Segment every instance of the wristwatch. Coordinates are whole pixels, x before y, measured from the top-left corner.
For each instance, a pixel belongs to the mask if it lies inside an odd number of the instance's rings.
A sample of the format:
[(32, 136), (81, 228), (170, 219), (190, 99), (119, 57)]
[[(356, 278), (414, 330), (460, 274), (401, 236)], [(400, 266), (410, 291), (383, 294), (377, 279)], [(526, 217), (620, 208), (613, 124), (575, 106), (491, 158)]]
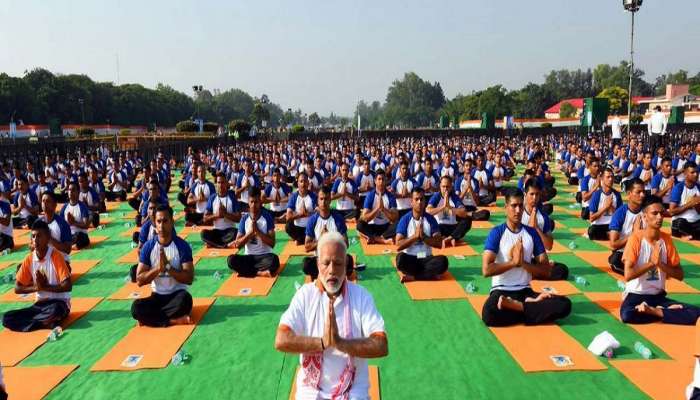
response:
[(168, 262), (165, 266), (166, 271), (171, 269), (172, 267), (173, 266), (169, 263)]

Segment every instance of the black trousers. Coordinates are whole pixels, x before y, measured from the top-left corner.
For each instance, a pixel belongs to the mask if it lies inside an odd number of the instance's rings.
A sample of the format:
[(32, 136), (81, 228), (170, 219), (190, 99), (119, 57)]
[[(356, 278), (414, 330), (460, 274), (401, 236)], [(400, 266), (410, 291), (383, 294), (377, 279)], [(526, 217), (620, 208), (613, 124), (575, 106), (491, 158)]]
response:
[(542, 201), (545, 202), (552, 200), (557, 194), (557, 189), (553, 187), (545, 187), (542, 192)]
[(119, 192), (105, 191), (105, 196), (108, 201), (126, 201), (127, 197), (127, 191), (123, 190)]
[(649, 148), (654, 150), (662, 146), (663, 146), (663, 138), (661, 135), (657, 134), (653, 134), (649, 136)]
[[(311, 279), (314, 280), (318, 277), (319, 273), (318, 265), (318, 261), (316, 256), (308, 256), (303, 259), (303, 271), (306, 275), (310, 275)], [(354, 269), (354, 262), (352, 257), (349, 253), (346, 256), (346, 275), (349, 276), (351, 275)]]
[(243, 277), (256, 277), (258, 272), (267, 271), (274, 275), (280, 269), (280, 264), (278, 256), (272, 252), (267, 254), (257, 255), (230, 255), (227, 259), (227, 263), (228, 267), (236, 272)]
[(6, 249), (8, 249), (12, 250), (14, 247), (14, 242), (13, 237), (8, 235), (2, 234), (0, 234), (0, 251), (2, 251)]
[(496, 196), (494, 192), (490, 192), (487, 194), (482, 196), (478, 196), (479, 207), (480, 206), (487, 206), (491, 204), (492, 203), (496, 202)]
[(133, 198), (129, 200), (128, 201), (129, 206), (133, 209), (137, 211), (139, 211), (140, 203), (140, 199), (138, 198)]
[(192, 296), (185, 290), (179, 290), (167, 295), (154, 293), (150, 296), (142, 299), (138, 299), (133, 302), (131, 310), (133, 318), (145, 326), (156, 327), (166, 327), (170, 325), (170, 320), (191, 314), (193, 303)]
[(191, 224), (200, 225), (203, 221), (204, 217), (204, 213), (198, 213), (193, 211), (191, 212), (186, 213), (185, 218), (186, 222), (187, 222)]
[(286, 210), (278, 211), (269, 210), (271, 214), (272, 214), (275, 219), (277, 219), (285, 215), (286, 215)]
[[(635, 307), (645, 301), (650, 307), (664, 307), (662, 323), (681, 325), (695, 325), (697, 320), (700, 316), (700, 307), (675, 301), (666, 297), (666, 292), (662, 292), (656, 295), (645, 295), (628, 293), (622, 303), (620, 313), (622, 321), (626, 323), (637, 324), (644, 324), (659, 321), (659, 318), (648, 314), (643, 314), (636, 311)], [(679, 309), (667, 309), (672, 305), (682, 305), (683, 307)]]
[(621, 250), (614, 250), (608, 258), (608, 262), (613, 272), (615, 272), (619, 274), (624, 275), (624, 264), (622, 260), (623, 252), (624, 248)]
[(609, 224), (601, 225), (596, 225), (594, 224), (589, 226), (588, 231), (589, 240), (608, 241)]
[(179, 192), (177, 196), (178, 201), (186, 208), (189, 207), (187, 203), (187, 199), (188, 195), (186, 193), (182, 192)]
[(211, 247), (224, 248), (228, 246), (231, 242), (235, 240), (237, 232), (236, 228), (230, 228), (228, 229), (219, 229), (203, 230), (201, 233), (201, 238), (204, 243)]
[(472, 213), (471, 218), (472, 221), (488, 221), (490, 218), (490, 211), (488, 210), (478, 210), (477, 207), (473, 206), (465, 206), (465, 210)]
[(93, 227), (96, 228), (100, 225), (100, 213), (97, 211), (90, 211), (89, 214), (89, 218)]
[(386, 224), (380, 225), (374, 224), (370, 224), (364, 221), (360, 220), (357, 224), (357, 230), (362, 234), (368, 237), (377, 237), (381, 236), (385, 239), (389, 239), (395, 237), (396, 233), (396, 224)]
[(357, 209), (353, 209), (351, 210), (335, 210), (337, 211), (342, 215), (345, 220), (355, 219), (359, 218), (359, 213)]
[(581, 210), (581, 214), (580, 216), (582, 220), (589, 221), (590, 217), (590, 212), (589, 207), (583, 207)]
[[(525, 299), (529, 297), (535, 298), (539, 295), (530, 288), (514, 291), (492, 290), (482, 309), (482, 319), (487, 326), (507, 326), (522, 323), (529, 325), (537, 325), (552, 322), (558, 319), (564, 318), (570, 314), (571, 310), (571, 301), (564, 296), (556, 296), (536, 302), (525, 302)], [(524, 309), (522, 313), (510, 310), (502, 310), (498, 309), (498, 300), (501, 295), (523, 302)]]
[(560, 280), (565, 280), (568, 278), (569, 272), (568, 266), (562, 263), (556, 262), (552, 265), (549, 278), (543, 280), (553, 281)]
[(287, 221), (285, 225), (285, 231), (289, 237), (293, 240), (299, 245), (303, 244), (305, 241), (305, 227), (300, 227), (295, 225), (293, 221)]
[(553, 213), (553, 204), (542, 204), (541, 207), (541, 209), (545, 214), (550, 215)]
[(420, 258), (402, 252), (396, 255), (396, 263), (398, 270), (407, 275), (412, 276), (419, 280), (429, 280), (441, 275), (447, 271), (448, 267), (448, 260), (446, 256), (428, 256), (424, 258)]
[(89, 246), (90, 244), (90, 240), (88, 234), (84, 232), (76, 232), (76, 233), (72, 235), (72, 242), (77, 248), (78, 249), (82, 249)]
[(461, 240), (471, 228), (472, 222), (470, 218), (461, 218), (457, 220), (457, 224), (447, 225), (449, 224), (440, 224), (439, 227), (440, 234), (445, 238), (450, 237), (456, 240)]
[(60, 324), (69, 314), (69, 309), (67, 305), (63, 300), (57, 299), (50, 299), (35, 303), (29, 307), (6, 312), (3, 317), (3, 326), (7, 329), (18, 332), (28, 332), (41, 329), (51, 329)]
[(12, 217), (13, 227), (14, 229), (25, 227), (32, 229), (31, 228), (36, 220), (38, 219), (38, 216), (30, 215), (25, 218), (21, 217)]
[(578, 185), (579, 181), (578, 177), (574, 175), (571, 175), (568, 180), (569, 185), (573, 185), (574, 186)]
[(575, 197), (576, 203), (582, 204), (582, 194), (581, 192), (577, 192), (575, 195)]
[(692, 223), (682, 218), (678, 218), (672, 222), (672, 235), (675, 237), (680, 237), (684, 236), (691, 235), (693, 240), (700, 240), (700, 220)]

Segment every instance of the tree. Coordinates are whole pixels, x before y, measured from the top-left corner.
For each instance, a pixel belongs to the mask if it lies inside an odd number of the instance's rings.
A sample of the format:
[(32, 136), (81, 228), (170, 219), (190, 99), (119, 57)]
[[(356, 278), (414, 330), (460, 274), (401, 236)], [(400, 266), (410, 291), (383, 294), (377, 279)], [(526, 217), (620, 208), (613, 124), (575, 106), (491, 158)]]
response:
[(543, 86), (529, 82), (526, 86), (512, 94), (513, 100), (513, 116), (517, 118), (541, 118), (544, 114), (545, 110), (559, 100), (555, 98)]
[(609, 101), (609, 107), (610, 113), (626, 113), (626, 109), (628, 100), (628, 91), (620, 87), (614, 86), (605, 89), (599, 93), (597, 97), (603, 98), (607, 98)]
[(317, 126), (321, 125), (321, 119), (318, 114), (319, 113), (314, 112), (313, 113), (309, 115), (308, 120), (309, 124), (313, 127), (317, 127)]
[(357, 121), (358, 114), (361, 119), (361, 128), (366, 129), (380, 129), (385, 127), (382, 104), (378, 101), (373, 101), (369, 106), (364, 100), (360, 100), (357, 106), (353, 119), (353, 121)]
[[(607, 88), (615, 86), (625, 88), (629, 87), (629, 74), (630, 66), (627, 61), (621, 61), (618, 66), (613, 66), (606, 64), (600, 64), (594, 69), (593, 76), (595, 84), (594, 91), (597, 93)], [(635, 68), (633, 75), (633, 95), (638, 96), (649, 96), (653, 95), (654, 87), (643, 79), (645, 74), (643, 70)]]
[(444, 94), (439, 83), (431, 84), (423, 80), (416, 73), (410, 72), (404, 75), (403, 79), (394, 81), (388, 90), (384, 107), (385, 113), (385, 117), (390, 124), (409, 127), (424, 126), (430, 126), (436, 118), (438, 110), (444, 105), (445, 101)]
[(270, 113), (266, 107), (260, 102), (256, 102), (254, 106), (249, 119), (252, 123), (258, 127), (262, 127), (264, 121), (270, 121)]
[(507, 90), (499, 84), (494, 86), (490, 87), (480, 93), (479, 98), (479, 115), (486, 113), (493, 114), (497, 119), (507, 115), (511, 115), (513, 107), (513, 99)]
[(567, 102), (565, 102), (560, 106), (560, 110), (559, 114), (560, 118), (570, 118), (575, 117), (578, 109), (571, 104)]
[(690, 79), (688, 76), (688, 71), (682, 69), (674, 73), (664, 74), (656, 78), (655, 84), (654, 85), (655, 95), (658, 96), (664, 95), (666, 91), (666, 85), (671, 84), (690, 84)]

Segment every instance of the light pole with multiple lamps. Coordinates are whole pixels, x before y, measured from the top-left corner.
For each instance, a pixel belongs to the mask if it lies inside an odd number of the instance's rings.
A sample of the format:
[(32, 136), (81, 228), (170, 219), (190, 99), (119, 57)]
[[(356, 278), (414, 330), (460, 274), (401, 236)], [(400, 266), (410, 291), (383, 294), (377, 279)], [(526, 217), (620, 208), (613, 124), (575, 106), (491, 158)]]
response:
[(194, 93), (195, 91), (195, 106), (196, 110), (195, 111), (196, 115), (196, 119), (198, 127), (198, 131), (200, 127), (199, 120), (200, 119), (199, 112), (199, 104), (198, 100), (199, 96), (203, 90), (203, 86), (201, 85), (194, 85), (192, 86)]
[(632, 92), (634, 69), (634, 29), (635, 13), (641, 8), (643, 0), (622, 0), (624, 9), (631, 13), (631, 26), (630, 49), (629, 83), (628, 94), (628, 136), (631, 135), (632, 113), (632, 101), (633, 97)]

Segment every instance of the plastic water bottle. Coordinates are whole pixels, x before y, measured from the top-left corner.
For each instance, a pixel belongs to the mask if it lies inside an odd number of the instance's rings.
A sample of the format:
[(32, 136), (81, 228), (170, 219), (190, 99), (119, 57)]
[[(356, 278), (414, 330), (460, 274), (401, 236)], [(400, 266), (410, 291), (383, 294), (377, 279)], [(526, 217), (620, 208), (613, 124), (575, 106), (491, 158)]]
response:
[(97, 230), (102, 230), (104, 229), (104, 225), (101, 224), (97, 226)]
[(639, 354), (645, 359), (650, 359), (652, 358), (652, 354), (651, 350), (642, 343), (640, 341), (636, 341), (634, 345), (634, 350)]
[(128, 275), (124, 277), (124, 282), (130, 282), (131, 280), (131, 279), (130, 275)]
[(617, 282), (617, 286), (620, 290), (624, 291), (626, 287), (626, 285), (623, 281), (619, 280)]
[(295, 281), (294, 282), (294, 286), (296, 291), (298, 291), (302, 286), (299, 282)]
[(606, 358), (610, 359), (614, 358), (614, 352), (612, 348), (609, 348), (605, 350), (604, 354), (606, 357)]
[(129, 222), (127, 222), (123, 225), (128, 228), (131, 226), (131, 223)]
[(49, 334), (47, 338), (47, 340), (51, 342), (56, 341), (62, 336), (63, 332), (62, 328), (60, 326), (56, 326), (58, 327), (53, 328)]
[(576, 276), (575, 279), (576, 284), (583, 286), (587, 286), (588, 285), (588, 281), (582, 276)]
[(577, 203), (573, 203), (569, 205), (568, 208), (573, 209), (575, 209), (578, 205)]
[(110, 215), (107, 213), (100, 213), (100, 217), (102, 218), (106, 218)]
[(223, 279), (223, 275), (219, 271), (215, 271), (213, 275), (214, 279), (217, 280), (221, 280)]
[(182, 349), (181, 349), (173, 356), (171, 360), (171, 364), (174, 366), (181, 366), (185, 364), (189, 359), (190, 358), (188, 354)]
[(476, 292), (476, 287), (474, 283), (474, 282), (469, 281), (471, 282), (468, 282), (465, 288), (466, 292), (471, 294)]
[(124, 217), (126, 216), (126, 212), (121, 212), (121, 216)]
[(572, 242), (569, 242), (568, 247), (569, 249), (573, 250), (577, 248), (577, 246), (575, 242), (574, 241), (570, 241)]
[(350, 244), (353, 245), (357, 243), (357, 239), (355, 237), (351, 237), (353, 238), (350, 238)]
[(6, 255), (5, 256), (9, 254), (10, 254), (11, 251), (8, 247), (6, 250), (5, 248), (2, 252), (2, 255)]
[(137, 247), (136, 242), (135, 244), (132, 240), (132, 242), (130, 242), (130, 247), (133, 249)]

